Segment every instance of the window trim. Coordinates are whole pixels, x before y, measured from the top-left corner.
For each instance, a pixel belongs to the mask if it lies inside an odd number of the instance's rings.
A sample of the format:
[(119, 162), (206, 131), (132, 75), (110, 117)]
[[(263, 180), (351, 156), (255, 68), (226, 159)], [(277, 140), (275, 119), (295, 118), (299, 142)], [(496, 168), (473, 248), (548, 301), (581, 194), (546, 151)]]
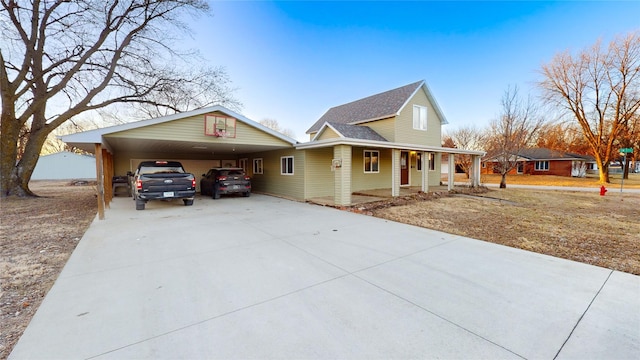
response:
[[(263, 174), (264, 169), (263, 164), (263, 158), (254, 158), (253, 161), (252, 174)], [(259, 162), (259, 167), (256, 167), (256, 166)], [(259, 171), (255, 170), (258, 169), (259, 169)]]
[[(435, 153), (431, 152), (430, 152), (428, 156), (429, 156), (429, 171), (435, 171), (436, 169), (435, 162), (436, 158)], [(452, 156), (451, 154), (450, 156)]]
[[(413, 129), (421, 131), (427, 131), (428, 127), (428, 109), (426, 106), (418, 105), (413, 105)], [(424, 112), (424, 123), (421, 116)], [(417, 113), (417, 118), (416, 116)]]
[[(544, 160), (540, 161), (536, 161), (534, 167), (535, 171), (549, 171), (550, 167), (550, 163), (549, 160)], [(539, 166), (541, 165), (547, 165), (545, 166)]]
[[(281, 175), (285, 175), (289, 176), (294, 175), (294, 156), (282, 156), (281, 158), (280, 156), (280, 161)], [(289, 163), (287, 160), (286, 164), (286, 168), (282, 166), (286, 163), (282, 162), (289, 159), (291, 160), (290, 169), (289, 167)]]
[[(366, 174), (380, 173), (380, 151), (378, 150), (363, 150), (363, 172)], [(373, 153), (376, 153), (376, 170), (374, 171), (372, 170), (373, 166)], [(370, 153), (368, 157), (371, 159), (370, 162), (370, 170), (367, 170), (367, 163), (366, 161), (367, 157), (367, 153)]]

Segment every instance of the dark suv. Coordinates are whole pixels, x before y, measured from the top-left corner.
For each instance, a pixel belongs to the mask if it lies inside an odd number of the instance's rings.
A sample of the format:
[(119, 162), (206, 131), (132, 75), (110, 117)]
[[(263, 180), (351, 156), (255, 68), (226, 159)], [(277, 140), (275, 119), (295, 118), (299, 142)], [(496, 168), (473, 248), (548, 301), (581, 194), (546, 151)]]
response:
[(213, 199), (219, 199), (221, 195), (226, 194), (240, 193), (246, 197), (250, 196), (251, 190), (251, 184), (250, 177), (246, 175), (242, 168), (214, 168), (209, 170), (207, 174), (203, 174), (203, 177), (200, 182), (201, 195), (211, 195)]

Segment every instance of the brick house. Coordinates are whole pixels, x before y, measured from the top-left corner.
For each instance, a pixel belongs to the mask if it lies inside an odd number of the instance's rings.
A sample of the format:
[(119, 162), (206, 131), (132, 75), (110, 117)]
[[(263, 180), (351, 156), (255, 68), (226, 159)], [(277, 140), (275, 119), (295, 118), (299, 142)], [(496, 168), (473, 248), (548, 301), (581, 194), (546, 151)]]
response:
[[(522, 174), (537, 175), (551, 175), (572, 177), (583, 177), (589, 172), (597, 169), (595, 161), (593, 157), (588, 155), (584, 155), (543, 148), (530, 148), (521, 150), (518, 154), (517, 167), (509, 171), (510, 175)], [(481, 169), (481, 174), (499, 173), (496, 169), (498, 163), (497, 156), (491, 156), (483, 159)]]

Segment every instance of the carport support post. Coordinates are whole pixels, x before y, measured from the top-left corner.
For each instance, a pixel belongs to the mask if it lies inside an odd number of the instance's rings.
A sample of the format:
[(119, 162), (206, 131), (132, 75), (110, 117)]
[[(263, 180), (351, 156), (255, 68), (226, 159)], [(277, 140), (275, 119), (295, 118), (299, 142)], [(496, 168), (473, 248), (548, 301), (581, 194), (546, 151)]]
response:
[(448, 159), (448, 189), (449, 191), (453, 190), (454, 186), (455, 165), (455, 155), (453, 154), (449, 154)]
[(334, 153), (334, 159), (338, 159), (341, 161), (340, 166), (335, 168), (334, 177), (334, 204), (338, 206), (351, 206), (351, 171), (352, 147), (348, 145), (338, 145), (333, 147)]
[(97, 190), (98, 212), (98, 216), (99, 220), (104, 220), (104, 208), (105, 204), (104, 193), (104, 180), (103, 159), (102, 148), (100, 143), (95, 143), (96, 176), (97, 184)]
[(421, 151), (421, 162), (420, 167), (422, 170), (421, 175), (422, 189), (421, 189), (424, 193), (428, 192), (428, 186), (429, 188), (428, 179), (428, 170), (430, 165), (429, 162), (429, 158), (428, 153), (423, 151), (422, 153)]

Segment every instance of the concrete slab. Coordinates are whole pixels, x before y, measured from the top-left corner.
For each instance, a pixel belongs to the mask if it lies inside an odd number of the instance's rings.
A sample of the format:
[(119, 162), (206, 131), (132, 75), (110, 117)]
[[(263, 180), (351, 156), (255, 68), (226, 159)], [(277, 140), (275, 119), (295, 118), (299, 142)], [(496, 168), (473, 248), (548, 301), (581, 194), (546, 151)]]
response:
[(137, 211), (129, 198), (115, 198), (103, 221), (93, 222), (10, 356), (11, 359), (140, 358), (511, 358), (589, 357), (593, 354), (612, 354), (620, 358), (636, 356), (640, 342), (638, 310), (638, 277), (582, 264), (348, 212), (255, 194), (248, 198), (199, 199), (189, 208), (174, 202), (150, 202), (146, 211)]
[(640, 277), (625, 273), (613, 272), (579, 323), (558, 355), (557, 359), (585, 359), (585, 354), (594, 359), (638, 359), (640, 355)]

